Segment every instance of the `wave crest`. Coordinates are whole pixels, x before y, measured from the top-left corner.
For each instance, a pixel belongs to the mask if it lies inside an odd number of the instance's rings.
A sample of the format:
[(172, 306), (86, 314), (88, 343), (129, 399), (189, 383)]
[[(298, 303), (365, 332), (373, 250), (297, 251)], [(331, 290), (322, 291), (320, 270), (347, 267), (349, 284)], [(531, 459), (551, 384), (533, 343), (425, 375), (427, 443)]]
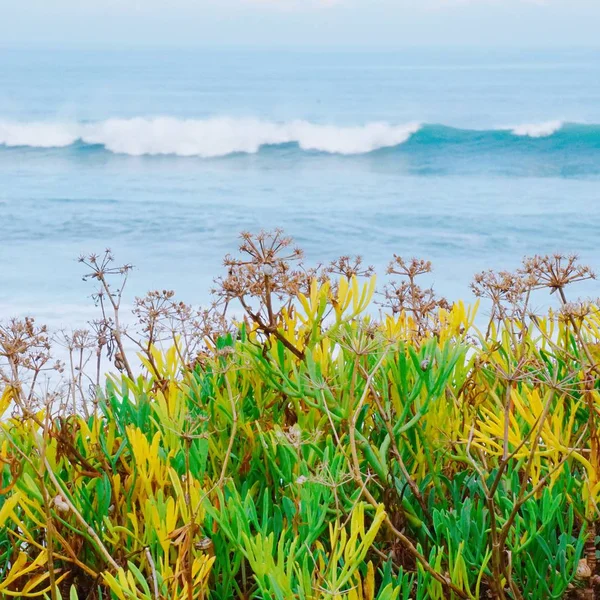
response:
[(87, 144), (101, 145), (111, 152), (136, 156), (149, 155), (166, 155), (212, 157), (224, 156), (235, 153), (257, 153), (263, 146), (296, 143), (301, 149), (348, 155), (367, 153), (378, 149), (396, 146), (405, 142), (421, 128), (419, 124), (392, 125), (384, 122), (375, 122), (360, 126), (344, 127), (316, 124), (299, 120), (286, 123), (277, 123), (255, 119), (213, 118), (202, 120), (184, 120), (167, 117), (153, 118), (111, 119), (97, 123), (79, 124), (25, 123), (0, 123), (0, 144), (11, 147), (24, 146), (44, 148), (65, 147), (80, 141)]
[(510, 128), (514, 135), (522, 137), (530, 137), (534, 138), (549, 137), (553, 135), (562, 129), (564, 125), (564, 122), (559, 120), (554, 120), (541, 123), (525, 124), (520, 125)]
[(280, 122), (250, 118), (217, 117), (202, 119), (181, 119), (166, 116), (150, 118), (116, 118), (95, 122), (9, 122), (0, 120), (0, 147), (63, 148), (78, 144), (100, 147), (111, 153), (135, 156), (165, 155), (206, 158), (223, 157), (239, 153), (252, 154), (260, 152), (262, 148), (292, 144), (302, 151), (314, 151), (337, 155), (360, 155), (391, 148), (410, 152), (453, 151), (460, 146), (465, 152), (476, 151), (490, 152), (508, 147), (529, 151), (531, 145), (525, 141), (531, 138), (548, 149), (576, 143), (579, 149), (583, 143), (593, 150), (598, 148), (600, 143), (600, 125), (552, 121), (484, 129), (464, 129), (438, 124), (405, 123), (400, 125), (381, 121), (354, 126), (341, 126), (315, 123), (303, 120)]

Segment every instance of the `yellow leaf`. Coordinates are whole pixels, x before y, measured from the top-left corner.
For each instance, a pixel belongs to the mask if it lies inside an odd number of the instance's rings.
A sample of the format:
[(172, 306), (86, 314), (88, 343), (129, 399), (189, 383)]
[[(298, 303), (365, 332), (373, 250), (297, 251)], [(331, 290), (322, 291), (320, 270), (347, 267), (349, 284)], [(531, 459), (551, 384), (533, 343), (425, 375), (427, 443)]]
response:
[(7, 385), (4, 390), (0, 399), (0, 418), (8, 408), (13, 401), (14, 393), (14, 389), (11, 385)]
[(364, 582), (364, 594), (365, 600), (374, 600), (375, 590), (375, 578), (374, 569), (372, 561), (369, 561), (367, 568), (367, 573)]
[(21, 497), (21, 492), (17, 491), (10, 496), (4, 503), (0, 511), (0, 527), (4, 527), (7, 520), (15, 507), (18, 503)]

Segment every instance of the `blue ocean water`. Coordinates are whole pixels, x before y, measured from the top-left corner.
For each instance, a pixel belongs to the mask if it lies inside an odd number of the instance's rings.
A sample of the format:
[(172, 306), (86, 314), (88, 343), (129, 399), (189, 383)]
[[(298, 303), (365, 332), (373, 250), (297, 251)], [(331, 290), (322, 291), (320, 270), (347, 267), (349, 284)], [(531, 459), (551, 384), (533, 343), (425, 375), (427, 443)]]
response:
[[(32, 48), (0, 47), (0, 318), (31, 312), (56, 326), (87, 318), (91, 304), (77, 255), (112, 248), (118, 260), (135, 264), (127, 295), (130, 300), (151, 288), (174, 288), (186, 302), (206, 303), (212, 278), (220, 273), (222, 256), (235, 248), (238, 231), (281, 226), (294, 237), (313, 263), (357, 252), (382, 272), (393, 253), (433, 260), (432, 284), (449, 298), (470, 298), (468, 284), (475, 272), (488, 268), (515, 268), (524, 255), (555, 251), (579, 253), (584, 261), (600, 269), (597, 249), (600, 214), (600, 50), (551, 51), (414, 49), (393, 51), (310, 51), (268, 50)], [(599, 296), (600, 286), (592, 282), (582, 293)]]

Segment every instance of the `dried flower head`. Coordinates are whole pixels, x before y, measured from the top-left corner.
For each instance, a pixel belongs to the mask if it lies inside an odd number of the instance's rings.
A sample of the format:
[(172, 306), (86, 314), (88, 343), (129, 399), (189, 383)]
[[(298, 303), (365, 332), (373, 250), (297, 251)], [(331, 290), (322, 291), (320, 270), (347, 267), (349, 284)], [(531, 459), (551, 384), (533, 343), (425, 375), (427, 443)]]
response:
[(299, 293), (306, 292), (313, 277), (318, 274), (314, 271), (307, 271), (302, 264), (303, 254), (300, 249), (292, 247), (292, 239), (283, 235), (282, 231), (278, 229), (272, 232), (262, 232), (256, 235), (246, 232), (241, 234), (240, 257), (225, 256), (224, 264), (227, 269), (227, 275), (216, 280), (217, 287), (213, 290), (218, 302), (224, 306), (223, 314), (225, 314), (230, 303), (235, 300), (240, 303), (246, 315), (259, 331), (267, 336), (274, 335), (301, 359), (304, 354), (276, 330), (282, 320), (284, 309), (290, 311)]
[(273, 232), (260, 232), (257, 236), (247, 232), (241, 233), (240, 258), (235, 258), (229, 255), (225, 257), (224, 264), (228, 271), (227, 276), (216, 280), (218, 286), (215, 291), (218, 297), (226, 301), (249, 297), (263, 299), (267, 291), (283, 301), (296, 294), (303, 279), (301, 271), (294, 269), (292, 265), (300, 263), (303, 257), (302, 250), (292, 247), (292, 239), (283, 235), (280, 229)]
[(30, 411), (35, 409), (36, 399), (36, 392), (35, 387), (39, 382), (41, 372), (52, 371), (63, 372), (63, 364), (58, 361), (52, 361), (50, 338), (46, 327), (36, 325), (33, 318), (27, 317), (23, 319), (12, 319), (6, 324), (0, 324), (0, 380), (13, 389), (13, 397), (21, 411)]
[[(98, 357), (106, 346), (109, 359), (115, 359), (115, 365), (120, 370), (124, 370), (130, 378), (134, 377), (133, 371), (128, 361), (123, 342), (123, 338), (126, 334), (126, 329), (120, 325), (120, 310), (122, 297), (132, 265), (113, 266), (114, 258), (110, 249), (106, 249), (102, 255), (93, 254), (79, 257), (79, 262), (89, 268), (90, 272), (83, 276), (84, 282), (92, 278), (99, 285), (92, 295), (92, 299), (101, 310), (101, 318), (92, 324), (92, 328), (98, 333)], [(112, 282), (113, 278), (118, 279), (115, 287)]]
[(530, 280), (535, 288), (541, 288), (545, 287), (550, 289), (552, 294), (558, 290), (563, 290), (564, 287), (575, 282), (591, 279), (595, 279), (595, 274), (590, 267), (579, 264), (577, 255), (569, 255), (556, 254), (541, 256), (537, 255), (523, 260), (523, 266), (518, 273), (528, 276)]
[(597, 303), (592, 303), (591, 301), (583, 300), (576, 300), (578, 301), (564, 303), (560, 308), (559, 317), (562, 321), (571, 323), (573, 319), (580, 324), (590, 315), (598, 312)]
[(489, 270), (475, 275), (471, 284), (471, 288), (475, 296), (481, 298), (487, 298), (495, 302), (506, 302), (512, 305), (516, 305), (521, 302), (524, 296), (534, 285), (535, 281), (518, 273), (513, 273), (506, 271), (497, 272)]
[[(113, 267), (114, 259), (111, 249), (107, 249), (101, 254), (81, 255), (77, 261), (89, 268), (90, 272), (86, 273), (82, 278), (85, 282), (92, 278), (100, 283), (98, 290), (92, 296), (97, 304), (108, 297), (111, 298), (119, 298), (125, 285), (128, 275), (134, 266), (127, 264)], [(111, 276), (117, 276), (121, 278), (119, 287), (113, 289), (109, 279)]]
[(93, 332), (87, 329), (77, 329), (70, 332), (63, 330), (53, 339), (58, 343), (68, 350), (73, 352), (90, 350), (96, 347), (97, 341)]
[(395, 254), (393, 259), (389, 264), (387, 270), (387, 274), (393, 274), (407, 277), (411, 280), (418, 276), (432, 272), (432, 262), (412, 257), (409, 261)]
[(374, 273), (375, 270), (373, 266), (367, 266), (363, 265), (363, 260), (361, 256), (352, 257), (345, 255), (331, 262), (330, 264), (325, 270), (326, 274), (338, 275), (346, 278), (350, 280), (354, 277), (371, 277)]
[(438, 309), (450, 309), (450, 304), (442, 297), (438, 297), (432, 287), (426, 288), (421, 287), (416, 281), (417, 277), (430, 273), (432, 269), (431, 262), (415, 258), (407, 260), (395, 254), (393, 259), (390, 263), (387, 270), (388, 274), (398, 275), (406, 279), (402, 281), (392, 281), (384, 286), (383, 293), (385, 300), (382, 304), (391, 310), (393, 314), (399, 314), (403, 312), (411, 314), (416, 325), (418, 335), (422, 336), (429, 332), (435, 332), (439, 324), (437, 316)]

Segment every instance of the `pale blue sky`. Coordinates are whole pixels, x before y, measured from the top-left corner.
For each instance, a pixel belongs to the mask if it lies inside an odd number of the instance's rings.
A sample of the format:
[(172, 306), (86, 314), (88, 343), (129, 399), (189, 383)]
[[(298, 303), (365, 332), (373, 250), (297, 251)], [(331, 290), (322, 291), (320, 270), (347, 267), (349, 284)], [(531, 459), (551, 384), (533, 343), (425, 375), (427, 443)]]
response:
[(599, 45), (600, 0), (0, 0), (0, 43), (69, 42), (150, 44), (291, 46), (411, 46), (415, 45), (546, 46)]

